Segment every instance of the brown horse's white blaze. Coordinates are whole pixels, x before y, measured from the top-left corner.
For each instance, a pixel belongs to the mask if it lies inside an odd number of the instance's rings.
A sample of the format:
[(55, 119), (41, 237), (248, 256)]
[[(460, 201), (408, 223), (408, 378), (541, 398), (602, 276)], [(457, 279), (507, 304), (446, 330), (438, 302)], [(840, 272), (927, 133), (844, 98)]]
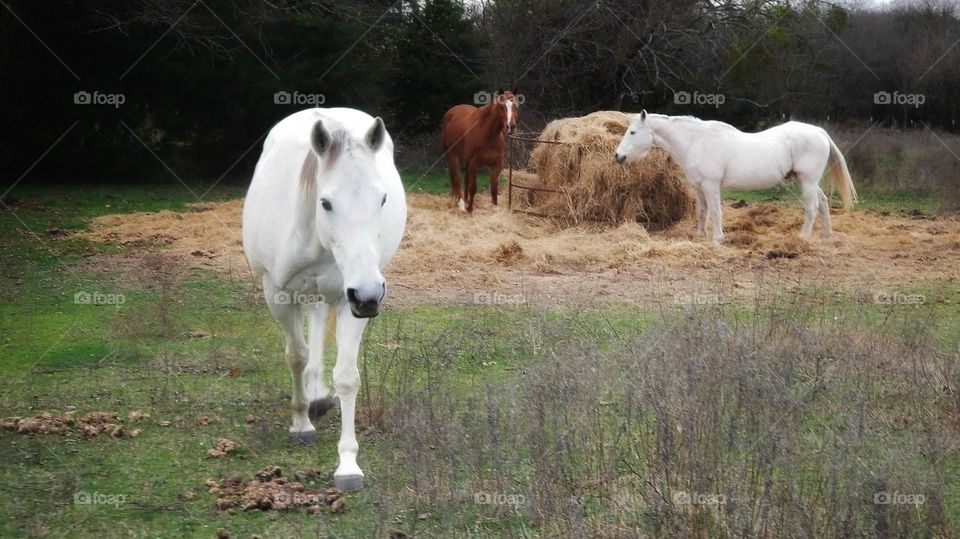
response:
[[(514, 92), (499, 89), (489, 104), (479, 107), (464, 104), (451, 107), (443, 117), (442, 132), (443, 151), (446, 156), (454, 199), (462, 211), (472, 212), (477, 188), (476, 176), (481, 167), (488, 167), (490, 171), (490, 185), (493, 208), (497, 208), (498, 187), (505, 145), (505, 133), (512, 133), (516, 126), (519, 114), (519, 104)], [(466, 184), (461, 188), (461, 161), (466, 163)]]

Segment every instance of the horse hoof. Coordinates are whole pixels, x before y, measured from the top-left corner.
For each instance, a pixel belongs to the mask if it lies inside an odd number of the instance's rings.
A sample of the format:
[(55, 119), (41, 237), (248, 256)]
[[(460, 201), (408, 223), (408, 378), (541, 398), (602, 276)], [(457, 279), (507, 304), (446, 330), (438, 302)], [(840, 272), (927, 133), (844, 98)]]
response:
[(338, 476), (334, 475), (334, 482), (335, 486), (343, 491), (348, 492), (357, 491), (363, 488), (363, 475), (352, 475)]
[(298, 432), (294, 433), (292, 431), (289, 435), (289, 439), (290, 443), (297, 445), (311, 445), (315, 443), (316, 439), (316, 431), (306, 431), (302, 432)]
[(466, 211), (466, 207), (464, 202), (461, 198), (458, 202), (458, 208), (459, 210), (464, 212)]
[(332, 408), (338, 405), (339, 401), (335, 395), (334, 397), (328, 397), (321, 399), (314, 400), (309, 404), (308, 413), (310, 420), (316, 420), (323, 416)]

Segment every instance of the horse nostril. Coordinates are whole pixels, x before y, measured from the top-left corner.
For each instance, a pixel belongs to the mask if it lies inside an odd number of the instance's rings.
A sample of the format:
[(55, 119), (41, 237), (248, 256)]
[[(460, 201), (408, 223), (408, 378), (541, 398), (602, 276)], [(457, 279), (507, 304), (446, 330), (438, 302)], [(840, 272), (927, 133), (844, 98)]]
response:
[(360, 302), (356, 289), (352, 288), (347, 288), (347, 298), (350, 303), (357, 304)]

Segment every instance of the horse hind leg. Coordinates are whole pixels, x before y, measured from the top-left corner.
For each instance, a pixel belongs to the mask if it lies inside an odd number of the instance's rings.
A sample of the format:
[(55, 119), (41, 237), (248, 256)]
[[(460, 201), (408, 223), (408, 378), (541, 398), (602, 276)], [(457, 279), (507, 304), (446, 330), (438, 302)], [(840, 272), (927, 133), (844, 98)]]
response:
[(817, 187), (818, 195), (818, 206), (821, 228), (821, 235), (824, 239), (832, 237), (832, 225), (828, 198), (819, 186)]
[(465, 207), (464, 198), (461, 186), (460, 159), (456, 156), (448, 153), (447, 156), (448, 172), (451, 182), (453, 198), (457, 201), (458, 207), (461, 211), (465, 211)]
[(317, 303), (309, 306), (309, 360), (304, 372), (305, 391), (308, 405), (308, 415), (311, 421), (321, 417), (336, 404), (335, 398), (331, 397), (330, 392), (324, 380), (325, 373), (323, 357), (329, 306), (325, 303)]
[(799, 234), (802, 238), (806, 239), (811, 236), (813, 227), (818, 211), (819, 201), (819, 197), (818, 193), (823, 193), (817, 184), (809, 181), (804, 177), (801, 182), (804, 210), (804, 223)]

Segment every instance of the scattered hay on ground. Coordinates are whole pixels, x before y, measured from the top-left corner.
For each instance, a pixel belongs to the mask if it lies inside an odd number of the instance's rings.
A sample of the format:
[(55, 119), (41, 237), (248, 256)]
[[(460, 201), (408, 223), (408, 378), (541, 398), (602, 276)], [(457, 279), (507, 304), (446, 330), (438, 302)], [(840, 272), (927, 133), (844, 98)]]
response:
[[(880, 289), (922, 282), (960, 279), (960, 220), (950, 215), (922, 219), (864, 211), (833, 213), (834, 237), (821, 240), (818, 227), (809, 241), (797, 237), (804, 217), (799, 203), (768, 202), (724, 207), (725, 243), (721, 247), (696, 236), (692, 217), (664, 230), (649, 231), (635, 221), (611, 227), (588, 222), (575, 227), (562, 227), (551, 219), (503, 210), (490, 211), (487, 199), (476, 199), (481, 203), (471, 216), (452, 208), (447, 196), (412, 194), (408, 196), (408, 222), (402, 245), (384, 272), (388, 282), (388, 300), (391, 305), (415, 305), (425, 303), (471, 303), (476, 292), (522, 293), (530, 304), (554, 304), (558, 301), (601, 302), (616, 300), (640, 303), (671, 301), (676, 294), (703, 291), (722, 281), (733, 287), (728, 292), (749, 301), (761, 281), (760, 272), (773, 270), (795, 283), (818, 281), (868, 294)], [(172, 213), (152, 220), (150, 229), (174, 239), (161, 250), (181, 254), (168, 258), (189, 267), (215, 269), (224, 274), (249, 278), (240, 245), (240, 200), (205, 205), (209, 209), (182, 214), (196, 220), (188, 228)], [(95, 242), (120, 243), (143, 236), (141, 213), (98, 217), (84, 236)], [(135, 261), (144, 257), (144, 247), (132, 247), (120, 255), (105, 256), (97, 250), (96, 266), (111, 271), (139, 271)], [(189, 256), (198, 247), (210, 251), (212, 258)], [(781, 256), (766, 257), (771, 250), (795, 254), (793, 258)], [(203, 247), (207, 241), (218, 247)]]
[(640, 222), (660, 228), (670, 226), (691, 214), (694, 209), (694, 198), (681, 170), (662, 150), (654, 149), (645, 159), (621, 165), (614, 161), (614, 153), (631, 120), (631, 115), (613, 111), (599, 111), (583, 117), (559, 119), (549, 123), (538, 138), (545, 141), (563, 142), (567, 144), (536, 144), (530, 154), (530, 171), (514, 172), (515, 180), (524, 185), (536, 185), (561, 190), (563, 194), (516, 190), (518, 206), (553, 217), (560, 225), (569, 226), (591, 221), (615, 226), (628, 222)]
[[(327, 510), (331, 513), (337, 513), (343, 510), (344, 504), (341, 491), (334, 487), (323, 489), (306, 487), (301, 482), (290, 481), (282, 476), (281, 468), (277, 466), (268, 466), (255, 474), (253, 481), (245, 482), (235, 477), (220, 480), (210, 479), (206, 481), (210, 493), (216, 497), (216, 505), (221, 510), (234, 511), (238, 509), (246, 511), (256, 510), (265, 511), (286, 511), (304, 507), (311, 513), (318, 513)], [(306, 478), (308, 474), (297, 472), (296, 476)]]

